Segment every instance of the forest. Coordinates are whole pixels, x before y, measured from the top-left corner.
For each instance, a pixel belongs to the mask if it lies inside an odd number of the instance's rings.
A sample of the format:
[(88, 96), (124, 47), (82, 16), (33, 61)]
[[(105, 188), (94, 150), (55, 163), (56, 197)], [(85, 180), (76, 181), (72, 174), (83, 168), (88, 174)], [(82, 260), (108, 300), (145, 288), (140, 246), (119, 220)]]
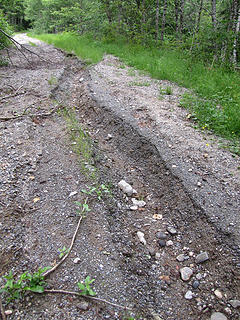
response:
[(238, 0), (130, 0), (43, 0), (2, 0), (0, 4), (0, 27), (8, 30), (8, 23), (16, 30), (20, 31), (30, 27), (39, 33), (56, 33), (64, 31), (72, 31), (78, 34), (90, 33), (95, 37), (110, 41), (122, 38), (128, 41), (146, 46), (162, 46), (177, 47), (190, 53), (190, 54), (215, 63), (235, 65), (239, 62), (240, 50), (238, 39), (240, 23), (240, 5)]

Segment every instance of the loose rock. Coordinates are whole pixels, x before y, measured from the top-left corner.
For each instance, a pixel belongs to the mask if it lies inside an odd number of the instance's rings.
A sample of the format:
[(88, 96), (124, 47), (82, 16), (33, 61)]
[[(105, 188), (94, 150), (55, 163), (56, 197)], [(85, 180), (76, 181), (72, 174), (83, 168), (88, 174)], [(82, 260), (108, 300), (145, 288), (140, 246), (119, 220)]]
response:
[(209, 258), (209, 257), (207, 252), (203, 252), (199, 254), (196, 256), (196, 262), (197, 264), (202, 263), (210, 259)]
[(188, 290), (185, 295), (185, 297), (184, 295), (185, 299), (190, 300), (193, 298), (193, 292), (189, 290)]
[(166, 246), (172, 246), (173, 245), (173, 241), (172, 240), (168, 240), (167, 242), (166, 240)]
[(215, 296), (220, 299), (224, 298), (223, 297), (223, 296), (222, 292), (218, 289), (217, 288), (214, 292)]
[(176, 235), (177, 234), (177, 230), (173, 227), (169, 226), (171, 227), (167, 227), (167, 231), (172, 235)]
[(198, 280), (195, 280), (192, 285), (193, 288), (196, 289), (199, 287), (200, 283)]
[(141, 243), (143, 243), (145, 246), (147, 244), (144, 236), (144, 233), (140, 231), (139, 232), (138, 230), (137, 235)]
[(183, 281), (188, 281), (191, 277), (193, 274), (193, 270), (191, 268), (187, 267), (184, 267), (180, 269), (180, 271), (181, 277)]
[(158, 242), (160, 247), (165, 247), (166, 245), (166, 241), (164, 240), (159, 240)]
[(73, 260), (74, 264), (78, 264), (81, 260), (81, 259), (77, 257), (78, 258), (76, 258)]
[(164, 240), (167, 238), (167, 235), (163, 232), (160, 231), (156, 233), (156, 237), (159, 239)]
[(89, 303), (87, 301), (83, 301), (79, 303), (78, 302), (77, 307), (81, 310), (82, 310), (86, 311), (89, 307)]
[(183, 262), (183, 261), (188, 259), (188, 257), (183, 254), (181, 254), (177, 256), (176, 259), (177, 261), (182, 262)]
[(146, 202), (142, 200), (138, 200), (134, 198), (132, 198), (132, 201), (135, 206), (140, 207), (144, 207), (146, 204)]
[(232, 300), (229, 301), (229, 302), (233, 308), (237, 308), (240, 307), (240, 300), (234, 299)]
[(218, 312), (214, 312), (211, 316), (211, 319), (209, 320), (227, 320), (227, 317), (222, 313)]
[(126, 180), (121, 180), (118, 184), (119, 188), (126, 194), (129, 196), (131, 196), (133, 194), (133, 190), (132, 186), (125, 181)]

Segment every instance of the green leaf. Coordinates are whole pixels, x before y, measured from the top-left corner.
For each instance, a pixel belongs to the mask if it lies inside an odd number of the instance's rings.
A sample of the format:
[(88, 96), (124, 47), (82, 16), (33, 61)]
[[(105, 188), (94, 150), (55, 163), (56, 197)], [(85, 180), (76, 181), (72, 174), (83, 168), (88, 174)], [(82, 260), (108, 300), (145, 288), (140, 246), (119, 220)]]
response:
[(44, 287), (42, 286), (36, 286), (34, 287), (30, 287), (29, 290), (30, 291), (37, 293), (43, 293), (44, 291)]

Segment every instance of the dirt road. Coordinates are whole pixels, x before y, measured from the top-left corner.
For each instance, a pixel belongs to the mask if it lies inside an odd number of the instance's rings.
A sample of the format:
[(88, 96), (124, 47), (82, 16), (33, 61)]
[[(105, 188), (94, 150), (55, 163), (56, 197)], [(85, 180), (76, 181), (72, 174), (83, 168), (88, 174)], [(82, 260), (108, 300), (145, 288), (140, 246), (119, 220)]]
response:
[[(87, 205), (86, 216), (80, 225), (73, 248), (64, 263), (47, 278), (47, 289), (77, 290), (77, 283), (89, 276), (95, 279), (93, 287), (98, 297), (132, 310), (128, 311), (123, 308), (70, 295), (54, 294), (28, 295), (21, 301), (15, 300), (7, 305), (2, 294), (3, 305), (8, 314), (6, 319), (153, 319), (158, 320), (239, 319), (240, 291), (240, 217), (239, 158), (218, 147), (219, 138), (195, 130), (185, 111), (179, 105), (181, 95), (185, 90), (167, 82), (154, 80), (124, 65), (114, 57), (107, 56), (99, 64), (89, 67), (75, 57), (24, 35), (18, 35), (16, 39), (41, 56), (44, 60), (35, 55), (28, 55), (29, 63), (16, 50), (11, 52), (12, 65), (0, 68), (0, 176), (0, 277), (12, 270), (14, 274), (19, 275), (26, 271), (33, 272), (44, 266), (52, 266), (60, 261), (59, 253), (69, 247), (79, 219), (79, 203)], [(130, 192), (121, 190), (118, 184), (123, 179), (129, 184)], [(172, 95), (163, 94), (169, 85), (172, 89)], [(159, 85), (162, 89), (159, 98)]]

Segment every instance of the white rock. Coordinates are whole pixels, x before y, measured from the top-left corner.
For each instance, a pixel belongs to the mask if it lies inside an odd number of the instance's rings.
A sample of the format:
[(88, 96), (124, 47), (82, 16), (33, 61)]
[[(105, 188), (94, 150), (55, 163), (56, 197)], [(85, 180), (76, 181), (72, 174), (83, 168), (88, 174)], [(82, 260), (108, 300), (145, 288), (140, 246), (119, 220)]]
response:
[(121, 180), (118, 184), (119, 188), (126, 194), (129, 196), (131, 196), (133, 194), (133, 190), (132, 186), (125, 181), (126, 180)]
[(188, 281), (191, 277), (193, 274), (193, 270), (191, 268), (187, 267), (184, 267), (180, 269), (180, 271), (181, 277), (183, 281)]
[(74, 196), (75, 195), (79, 193), (76, 191), (74, 191), (70, 193), (69, 196), (70, 197)]
[(5, 315), (10, 315), (14, 312), (11, 310), (7, 310), (3, 313), (5, 313)]
[(142, 200), (138, 200), (134, 198), (132, 198), (132, 200), (133, 204), (139, 207), (144, 207), (146, 204), (146, 202)]
[(223, 296), (222, 292), (218, 289), (217, 288), (214, 292), (215, 296), (220, 299), (224, 298), (223, 297)]
[(166, 240), (166, 246), (172, 246), (173, 245), (173, 241), (172, 240), (168, 240), (167, 242)]
[(139, 232), (138, 230), (137, 235), (141, 243), (143, 243), (145, 246), (147, 244), (144, 236), (144, 233), (140, 231)]
[(184, 295), (185, 299), (190, 300), (193, 298), (193, 292), (189, 290), (188, 290), (185, 295), (185, 297)]
[(74, 264), (78, 264), (81, 260), (81, 259), (77, 257), (78, 258), (76, 258), (73, 260)]
[(222, 313), (218, 312), (214, 312), (211, 316), (210, 320), (227, 320), (227, 317)]
[(138, 206), (130, 206), (130, 210), (134, 211), (138, 210)]

